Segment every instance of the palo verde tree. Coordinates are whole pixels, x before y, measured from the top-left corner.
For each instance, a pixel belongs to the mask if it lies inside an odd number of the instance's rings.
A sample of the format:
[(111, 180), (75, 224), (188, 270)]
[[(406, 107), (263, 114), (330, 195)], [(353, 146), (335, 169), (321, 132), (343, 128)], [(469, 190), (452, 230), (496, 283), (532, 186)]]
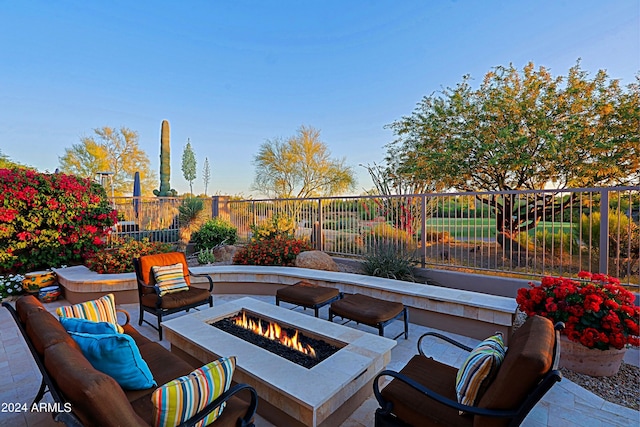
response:
[(184, 178), (189, 182), (191, 195), (193, 195), (193, 182), (196, 178), (196, 167), (197, 165), (195, 155), (191, 145), (189, 138), (186, 145), (184, 148), (182, 156), (182, 163), (181, 167), (183, 174)]
[(304, 198), (316, 196), (329, 196), (354, 188), (355, 180), (353, 169), (345, 164), (345, 159), (333, 159), (326, 144), (320, 140), (320, 131), (310, 127), (302, 126), (295, 135), (285, 140), (279, 138), (267, 141), (263, 143), (254, 159), (256, 170), (253, 188), (269, 196), (280, 198)]
[[(548, 183), (559, 189), (575, 186), (587, 186), (640, 183), (640, 145), (638, 125), (640, 121), (640, 77), (623, 89), (618, 80), (612, 79), (602, 69), (591, 79), (578, 62), (569, 71), (567, 76), (553, 77), (544, 66), (536, 69), (531, 62), (520, 72), (513, 67), (498, 67), (487, 73), (477, 90), (471, 87), (471, 79), (467, 75), (455, 88), (448, 88), (423, 98), (411, 114), (387, 126), (396, 134), (396, 140), (388, 145), (387, 162), (397, 162), (399, 172), (440, 189), (451, 188), (467, 191), (497, 191), (541, 189)], [(571, 198), (560, 199), (550, 196), (539, 196), (524, 203), (508, 193), (478, 197), (480, 202), (492, 206), (495, 210), (500, 241), (532, 227), (540, 220), (551, 215), (562, 204), (573, 203)]]
[(138, 147), (138, 133), (123, 126), (118, 130), (110, 127), (94, 128), (94, 136), (82, 137), (80, 143), (73, 144), (71, 148), (66, 148), (64, 155), (59, 157), (60, 169), (63, 172), (80, 176), (80, 177), (94, 179), (98, 172), (113, 172), (114, 195), (120, 196), (132, 193), (135, 171), (140, 171), (142, 194), (149, 194), (155, 182), (151, 172), (149, 159), (144, 151)]

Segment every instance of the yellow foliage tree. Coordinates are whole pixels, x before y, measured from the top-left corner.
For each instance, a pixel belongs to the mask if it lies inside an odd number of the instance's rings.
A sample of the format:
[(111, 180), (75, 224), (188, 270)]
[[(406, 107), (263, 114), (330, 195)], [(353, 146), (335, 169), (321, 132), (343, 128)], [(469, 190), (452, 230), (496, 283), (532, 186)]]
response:
[(133, 188), (133, 183), (135, 172), (140, 172), (141, 180), (142, 195), (150, 195), (156, 181), (151, 171), (149, 159), (144, 151), (139, 148), (137, 132), (124, 127), (117, 130), (110, 127), (94, 128), (94, 135), (89, 137), (82, 137), (80, 143), (74, 144), (69, 148), (65, 149), (65, 154), (59, 158), (61, 171), (93, 179), (98, 172), (113, 172), (113, 180), (114, 192), (115, 196), (131, 195)]
[(254, 160), (256, 167), (256, 174), (253, 188), (269, 196), (280, 198), (302, 198), (318, 196), (330, 196), (351, 189), (355, 186), (355, 179), (353, 169), (345, 164), (345, 159), (333, 159), (326, 144), (320, 140), (320, 131), (310, 127), (302, 126), (296, 135), (284, 140), (280, 139), (268, 140), (262, 145)]

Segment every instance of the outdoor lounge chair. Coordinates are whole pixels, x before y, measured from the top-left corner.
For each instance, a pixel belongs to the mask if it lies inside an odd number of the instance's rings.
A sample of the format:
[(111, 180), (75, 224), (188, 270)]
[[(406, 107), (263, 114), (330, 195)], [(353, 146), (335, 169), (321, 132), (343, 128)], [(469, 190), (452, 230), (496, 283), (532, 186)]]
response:
[[(183, 311), (188, 311), (192, 308), (207, 304), (212, 308), (213, 304), (212, 294), (213, 288), (213, 281), (209, 275), (203, 274), (195, 274), (189, 271), (185, 254), (181, 252), (172, 252), (139, 257), (133, 260), (137, 281), (140, 304), (139, 326), (144, 321), (159, 331), (159, 339), (162, 340), (162, 329), (161, 324), (163, 316)], [(161, 288), (157, 285), (155, 276), (153, 272), (153, 267), (164, 267), (169, 266), (182, 263), (183, 277), (188, 289), (162, 295)], [(208, 289), (199, 288), (191, 286), (190, 276), (207, 278), (209, 284)], [(157, 317), (157, 326), (144, 319), (144, 312), (149, 312)]]
[[(550, 320), (539, 316), (532, 316), (512, 336), (503, 361), (498, 369), (495, 377), (477, 397), (475, 407), (458, 403), (456, 392), (456, 377), (458, 369), (441, 363), (425, 356), (421, 348), (423, 339), (428, 336), (436, 337), (467, 351), (473, 349), (435, 332), (424, 334), (418, 341), (418, 355), (414, 356), (400, 372), (384, 370), (373, 381), (374, 394), (380, 406), (375, 413), (375, 426), (518, 426), (536, 404), (552, 386), (562, 378), (557, 368), (560, 350), (558, 330), (564, 326), (559, 323), (555, 329)], [(384, 377), (393, 377), (392, 381), (380, 391), (380, 380)]]

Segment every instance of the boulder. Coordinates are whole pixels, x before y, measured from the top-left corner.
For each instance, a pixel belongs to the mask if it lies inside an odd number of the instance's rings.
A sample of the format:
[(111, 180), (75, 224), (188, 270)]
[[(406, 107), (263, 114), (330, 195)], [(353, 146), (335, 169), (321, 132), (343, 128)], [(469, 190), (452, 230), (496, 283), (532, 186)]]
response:
[(306, 251), (300, 253), (296, 258), (295, 263), (295, 267), (314, 269), (329, 271), (340, 271), (334, 260), (327, 254), (321, 251)]
[(214, 249), (214, 255), (216, 259), (216, 262), (228, 263), (231, 264), (234, 256), (238, 249), (238, 247), (233, 245), (223, 245), (225, 246), (218, 247)]

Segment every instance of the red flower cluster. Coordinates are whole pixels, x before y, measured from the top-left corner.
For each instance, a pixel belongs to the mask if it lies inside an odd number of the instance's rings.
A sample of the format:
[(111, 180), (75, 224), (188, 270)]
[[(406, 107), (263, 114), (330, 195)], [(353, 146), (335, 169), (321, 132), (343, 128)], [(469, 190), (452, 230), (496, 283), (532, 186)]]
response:
[(544, 277), (539, 285), (530, 284), (530, 288), (519, 288), (516, 300), (521, 310), (529, 316), (538, 315), (549, 318), (554, 322), (565, 322), (565, 328), (563, 332), (571, 340), (582, 344), (587, 347), (605, 350), (612, 348), (620, 349), (627, 345), (640, 346), (639, 332), (640, 308), (634, 305), (634, 295), (621, 286), (618, 279), (602, 274), (592, 274), (588, 272), (579, 272), (578, 280), (561, 277)]
[(301, 252), (313, 249), (306, 240), (298, 239), (284, 235), (276, 235), (275, 237), (253, 241), (241, 249), (237, 251), (233, 259), (234, 264), (255, 265), (268, 265), (293, 266), (297, 255)]
[(94, 251), (103, 246), (111, 226), (116, 222), (117, 212), (111, 208), (103, 188), (87, 179), (61, 173), (47, 174), (21, 168), (0, 169), (0, 274), (24, 272), (80, 263), (85, 252)]

